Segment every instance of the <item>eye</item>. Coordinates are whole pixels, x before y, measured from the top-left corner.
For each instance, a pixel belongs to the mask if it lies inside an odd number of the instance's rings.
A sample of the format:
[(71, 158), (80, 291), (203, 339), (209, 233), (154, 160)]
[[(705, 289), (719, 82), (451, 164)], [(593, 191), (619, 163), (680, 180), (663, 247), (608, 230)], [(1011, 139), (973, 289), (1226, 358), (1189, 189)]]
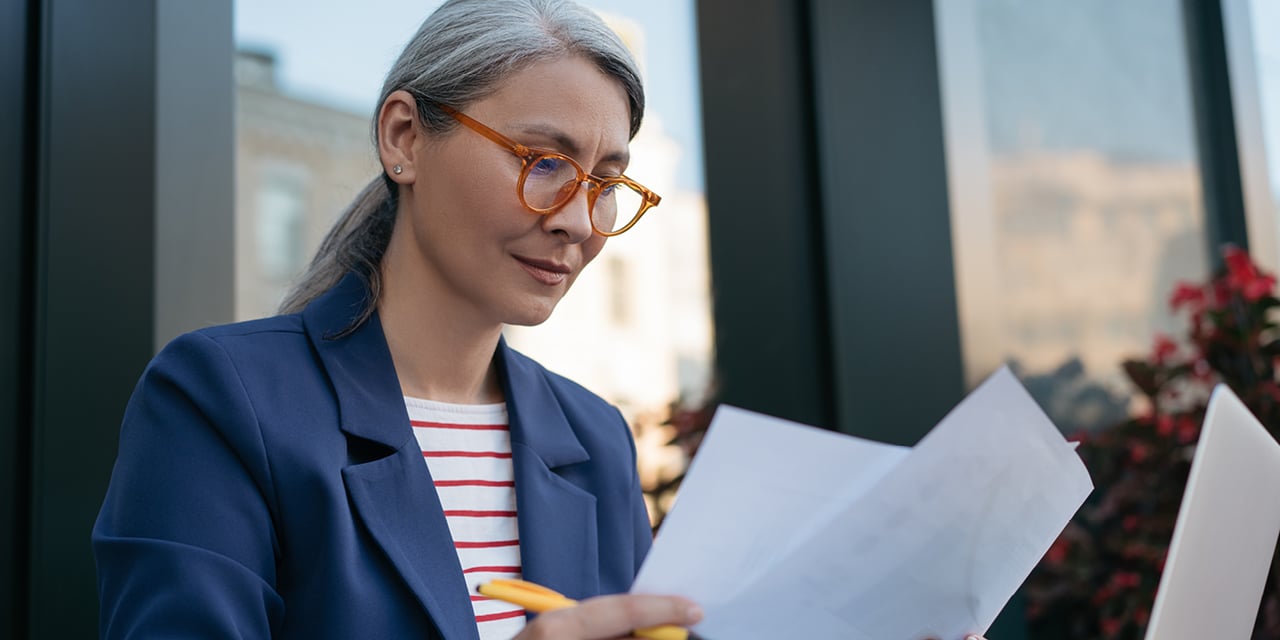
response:
[(544, 176), (553, 175), (562, 170), (566, 162), (562, 159), (549, 156), (542, 156), (535, 160), (530, 172), (534, 176)]

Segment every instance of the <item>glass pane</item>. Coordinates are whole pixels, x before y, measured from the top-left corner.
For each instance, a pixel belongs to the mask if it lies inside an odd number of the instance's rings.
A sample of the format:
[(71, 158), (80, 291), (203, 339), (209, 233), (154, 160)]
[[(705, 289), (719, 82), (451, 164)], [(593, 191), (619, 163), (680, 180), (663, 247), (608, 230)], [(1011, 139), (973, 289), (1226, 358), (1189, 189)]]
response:
[[(683, 461), (665, 444), (671, 436), (660, 424), (671, 402), (682, 395), (696, 401), (709, 383), (712, 338), (693, 0), (636, 3), (623, 0), (587, 0), (633, 49), (646, 78), (647, 110), (643, 127), (631, 145), (632, 161), (627, 174), (662, 195), (662, 203), (626, 234), (609, 240), (598, 262), (584, 272), (548, 322), (535, 328), (511, 327), (506, 336), (513, 346), (619, 405), (638, 430), (642, 474), (648, 486), (679, 471)], [(243, 319), (273, 314), (287, 288), (346, 204), (379, 171), (370, 138), (370, 121), (382, 80), (404, 43), (438, 2), (383, 1), (371, 3), (295, 0), (260, 2), (244, 0), (235, 3), (237, 112), (237, 317)]]
[(1251, 22), (1260, 107), (1261, 122), (1268, 175), (1270, 206), (1268, 213), (1280, 237), (1280, 3), (1273, 0), (1250, 0)]
[(967, 372), (971, 385), (1008, 361), (1064, 431), (1110, 425), (1124, 416), (1130, 391), (1119, 365), (1125, 358), (1145, 355), (1155, 332), (1174, 332), (1179, 325), (1167, 306), (1168, 295), (1177, 279), (1202, 279), (1206, 272), (1206, 244), (1180, 3), (1161, 0), (1028, 3), (1011, 0), (973, 0), (938, 4), (958, 284)]
[[(237, 3), (235, 80), (236, 124), (236, 320), (273, 315), (294, 277), (305, 267), (329, 227), (353, 197), (378, 170), (369, 135), (371, 109), (358, 109), (337, 95), (306, 91), (286, 75), (284, 60), (309, 55), (306, 49), (290, 49), (284, 36), (277, 44), (265, 39), (274, 23), (244, 25), (243, 21), (256, 18), (254, 12), (246, 12), (241, 5), (263, 6), (271, 3)], [(376, 96), (380, 81), (376, 82), (372, 95)]]

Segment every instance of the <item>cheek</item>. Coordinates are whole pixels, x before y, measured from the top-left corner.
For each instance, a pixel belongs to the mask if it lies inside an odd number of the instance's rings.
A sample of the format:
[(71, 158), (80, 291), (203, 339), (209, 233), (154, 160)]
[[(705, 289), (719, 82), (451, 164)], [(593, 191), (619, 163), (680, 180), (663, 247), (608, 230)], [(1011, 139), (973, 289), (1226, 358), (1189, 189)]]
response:
[(501, 175), (491, 181), (481, 174), (456, 167), (441, 170), (424, 183), (423, 205), (418, 212), (424, 227), (431, 230), (439, 240), (449, 244), (475, 241), (480, 237), (500, 236), (515, 232), (513, 228), (527, 223), (520, 214), (525, 211), (516, 197), (514, 185), (508, 186), (501, 182)]
[(581, 245), (582, 254), (582, 262), (580, 268), (574, 271), (565, 290), (570, 289), (592, 261), (598, 256), (604, 245), (607, 238), (594, 234), (592, 238)]
[(582, 268), (585, 269), (601, 252), (607, 240), (606, 237), (593, 233), (590, 239), (584, 242), (582, 249), (583, 261)]
[(473, 174), (470, 179), (456, 181), (448, 187), (452, 192), (450, 216), (454, 223), (485, 235), (501, 236), (527, 233), (530, 227), (536, 226), (541, 219), (524, 208), (518, 198), (513, 179), (509, 184), (503, 175), (490, 175), (486, 177), (479, 177)]
[[(519, 169), (518, 160), (509, 155), (503, 157), (479, 145), (466, 144), (466, 139), (458, 140), (453, 137), (459, 132), (454, 132), (436, 146), (427, 145), (422, 152), (426, 158), (423, 164), (423, 173), (420, 177), (421, 187), (428, 192), (436, 192), (438, 197), (431, 198), (438, 202), (451, 204), (456, 208), (489, 204), (505, 199), (518, 204), (515, 187)], [(516, 166), (512, 168), (506, 161), (514, 162)]]

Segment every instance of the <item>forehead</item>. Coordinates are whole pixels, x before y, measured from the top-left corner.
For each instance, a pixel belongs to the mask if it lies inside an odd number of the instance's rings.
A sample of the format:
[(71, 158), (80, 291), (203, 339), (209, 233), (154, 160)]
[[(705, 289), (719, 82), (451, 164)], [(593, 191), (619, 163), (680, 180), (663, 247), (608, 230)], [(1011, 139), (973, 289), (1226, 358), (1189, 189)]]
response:
[(535, 63), (511, 75), (501, 82), (494, 93), (466, 108), (468, 114), (492, 126), (510, 128), (553, 128), (573, 137), (576, 143), (591, 148), (604, 144), (611, 152), (626, 146), (630, 136), (630, 110), (626, 92), (620, 81), (606, 74), (585, 58), (574, 56)]

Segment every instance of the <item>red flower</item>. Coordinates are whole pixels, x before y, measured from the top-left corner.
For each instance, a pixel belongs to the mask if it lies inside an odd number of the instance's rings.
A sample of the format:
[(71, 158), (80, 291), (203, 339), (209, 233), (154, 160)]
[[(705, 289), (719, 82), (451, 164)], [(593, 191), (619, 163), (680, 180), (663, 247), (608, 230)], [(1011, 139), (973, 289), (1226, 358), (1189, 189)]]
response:
[(1171, 416), (1162, 414), (1159, 417), (1156, 422), (1156, 431), (1160, 436), (1165, 437), (1172, 435), (1174, 428), (1174, 421)]
[(1203, 309), (1206, 301), (1205, 291), (1201, 286), (1183, 281), (1178, 282), (1174, 291), (1169, 300), (1170, 309), (1175, 311), (1183, 306), (1187, 306), (1194, 312)]
[(1045, 561), (1054, 564), (1060, 564), (1066, 560), (1070, 547), (1070, 542), (1060, 537), (1054, 542), (1044, 556)]
[(1227, 268), (1229, 277), (1234, 278), (1240, 277), (1246, 278), (1254, 273), (1254, 266), (1246, 251), (1234, 245), (1225, 245), (1222, 252), (1225, 264)]
[(1177, 439), (1180, 444), (1188, 444), (1196, 440), (1199, 434), (1200, 426), (1196, 421), (1187, 416), (1183, 416), (1178, 420)]
[(1134, 611), (1133, 616), (1134, 621), (1139, 625), (1145, 626), (1149, 621), (1150, 611), (1144, 608), (1139, 608)]
[(1213, 308), (1218, 309), (1224, 307), (1230, 302), (1231, 296), (1231, 289), (1226, 281), (1220, 280), (1216, 280), (1212, 283), (1213, 295)]
[(1130, 457), (1133, 462), (1139, 464), (1143, 462), (1148, 457), (1149, 449), (1145, 444), (1139, 442), (1131, 445), (1130, 450)]
[(1117, 589), (1131, 589), (1140, 585), (1141, 581), (1139, 574), (1130, 571), (1128, 572), (1118, 572), (1113, 575), (1112, 582)]
[(1227, 269), (1227, 284), (1232, 290), (1240, 292), (1245, 299), (1250, 302), (1256, 301), (1270, 294), (1276, 282), (1276, 277), (1259, 272), (1247, 253), (1238, 247), (1229, 246), (1224, 249), (1224, 259)]
[(1167, 364), (1170, 358), (1176, 354), (1178, 349), (1177, 345), (1171, 338), (1164, 334), (1156, 333), (1154, 340), (1152, 359), (1158, 364)]
[(1116, 618), (1105, 618), (1100, 621), (1100, 629), (1105, 637), (1114, 637), (1119, 631), (1121, 627), (1121, 621)]
[(1253, 302), (1270, 295), (1276, 283), (1276, 278), (1268, 274), (1262, 274), (1247, 282), (1243, 287), (1242, 292), (1246, 300)]
[(1139, 518), (1135, 515), (1128, 515), (1123, 519), (1122, 524), (1123, 529), (1130, 532), (1135, 530), (1139, 524)]
[(1026, 612), (1028, 619), (1035, 620), (1043, 613), (1044, 608), (1039, 601), (1033, 601), (1026, 604)]

